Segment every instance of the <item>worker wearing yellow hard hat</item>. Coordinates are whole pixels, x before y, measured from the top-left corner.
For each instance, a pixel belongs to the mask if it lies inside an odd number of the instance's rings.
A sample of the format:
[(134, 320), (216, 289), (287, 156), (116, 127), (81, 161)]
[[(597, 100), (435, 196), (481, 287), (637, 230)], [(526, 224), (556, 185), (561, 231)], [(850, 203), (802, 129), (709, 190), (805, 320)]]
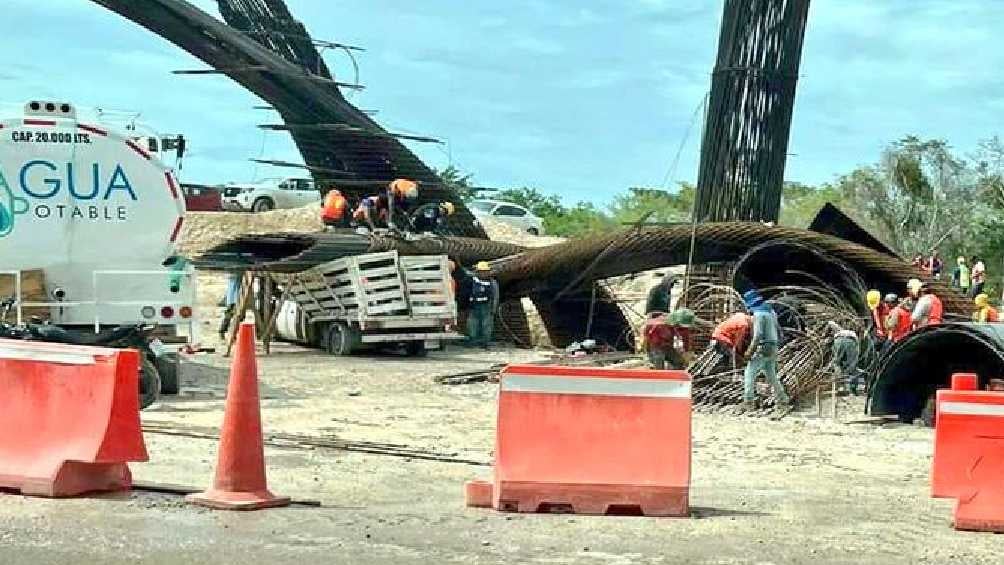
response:
[(416, 233), (434, 233), (440, 235), (449, 235), (447, 228), (447, 220), (455, 211), (455, 205), (451, 202), (434, 202), (421, 205), (412, 213), (411, 222), (411, 226)]
[(873, 329), (871, 333), (877, 347), (882, 346), (887, 339), (886, 322), (891, 307), (883, 302), (881, 292), (873, 289), (868, 291), (866, 295), (866, 302), (870, 311), (871, 315)]
[(998, 322), (999, 319), (998, 312), (994, 307), (989, 304), (988, 294), (982, 293), (975, 297), (974, 302), (977, 308), (972, 317), (974, 322), (981, 323), (989, 323)]
[(494, 315), (498, 307), (499, 297), (499, 289), (498, 284), (492, 277), (491, 265), (485, 261), (480, 261), (475, 266), (475, 272), (468, 277), (470, 286), (467, 298), (469, 309), (467, 322), (468, 336), (468, 344), (488, 349), (491, 342), (494, 326)]

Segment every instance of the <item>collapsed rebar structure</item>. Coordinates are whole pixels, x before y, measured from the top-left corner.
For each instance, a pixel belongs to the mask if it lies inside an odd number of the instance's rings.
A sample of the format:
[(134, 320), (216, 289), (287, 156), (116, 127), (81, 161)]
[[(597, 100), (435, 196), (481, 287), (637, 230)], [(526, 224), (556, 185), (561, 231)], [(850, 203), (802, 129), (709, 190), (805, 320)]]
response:
[(698, 221), (778, 221), (791, 121), (809, 5), (809, 0), (725, 0), (718, 55), (713, 75), (702, 148), (695, 208)]
[(165, 38), (210, 65), (211, 69), (180, 72), (184, 74), (224, 74), (266, 101), (283, 119), (284, 124), (267, 127), (289, 132), (322, 193), (335, 185), (352, 201), (371, 194), (397, 177), (419, 181), (421, 187), (419, 202), (452, 201), (458, 211), (449, 219), (452, 233), (473, 237), (486, 237), (483, 230), (450, 187), (444, 185), (439, 177), (399, 140), (400, 136), (387, 131), (342, 96), (340, 88), (357, 88), (356, 84), (334, 80), (317, 47), (352, 51), (352, 46), (313, 40), (303, 25), (293, 17), (282, 0), (218, 0), (219, 11), (227, 23), (222, 22), (184, 0), (92, 0)]

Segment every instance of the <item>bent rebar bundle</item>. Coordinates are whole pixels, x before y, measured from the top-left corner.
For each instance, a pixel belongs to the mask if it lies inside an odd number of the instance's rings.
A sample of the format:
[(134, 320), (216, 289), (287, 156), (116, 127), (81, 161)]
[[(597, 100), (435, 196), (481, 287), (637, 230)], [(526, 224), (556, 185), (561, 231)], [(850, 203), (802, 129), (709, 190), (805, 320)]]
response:
[(920, 416), (929, 421), (934, 417), (933, 399), (936, 389), (951, 388), (951, 374), (958, 372), (974, 373), (978, 375), (981, 390), (992, 379), (1004, 377), (1004, 324), (947, 323), (941, 325), (925, 327), (911, 334), (895, 345), (882, 359), (877, 369), (869, 397), (869, 409), (872, 415), (897, 415), (902, 421), (911, 422)]
[(473, 237), (485, 237), (485, 233), (464, 205), (458, 195), (396, 137), (346, 100), (338, 88), (352, 86), (335, 80), (321, 58), (305, 27), (293, 17), (282, 0), (217, 0), (224, 23), (184, 0), (91, 0), (160, 35), (211, 66), (212, 70), (194, 71), (189, 74), (216, 73), (226, 75), (269, 103), (283, 117), (284, 125), (274, 128), (289, 132), (322, 193), (334, 185), (353, 201), (366, 196), (396, 178), (407, 178), (421, 182), (420, 203), (449, 200), (455, 204), (457, 212), (449, 219), (453, 233)]
[(777, 221), (779, 212), (794, 100), (810, 0), (725, 0), (718, 55), (713, 75), (702, 148), (695, 208), (696, 217), (702, 221)]

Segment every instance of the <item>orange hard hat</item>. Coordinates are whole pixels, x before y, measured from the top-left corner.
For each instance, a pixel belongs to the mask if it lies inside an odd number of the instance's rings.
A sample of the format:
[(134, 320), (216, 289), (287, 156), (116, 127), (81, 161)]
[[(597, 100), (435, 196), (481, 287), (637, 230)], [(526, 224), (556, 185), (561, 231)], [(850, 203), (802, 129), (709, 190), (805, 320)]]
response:
[(396, 179), (390, 183), (389, 188), (394, 194), (408, 199), (412, 199), (418, 197), (418, 185), (413, 181), (405, 179)]

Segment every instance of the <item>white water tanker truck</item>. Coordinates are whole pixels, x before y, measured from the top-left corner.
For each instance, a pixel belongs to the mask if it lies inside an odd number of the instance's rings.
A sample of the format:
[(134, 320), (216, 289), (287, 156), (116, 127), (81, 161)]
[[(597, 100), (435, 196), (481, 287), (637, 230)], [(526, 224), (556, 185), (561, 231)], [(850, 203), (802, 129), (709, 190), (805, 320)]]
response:
[(96, 118), (80, 117), (73, 104), (33, 100), (12, 111), (0, 112), (0, 293), (14, 296), (18, 323), (27, 315), (39, 315), (55, 325), (97, 332), (107, 327), (128, 324), (156, 324), (165, 341), (178, 337), (195, 340), (195, 270), (174, 254), (185, 216), (184, 196), (171, 170), (161, 162), (157, 150), (161, 146), (157, 138), (134, 127), (117, 129)]

